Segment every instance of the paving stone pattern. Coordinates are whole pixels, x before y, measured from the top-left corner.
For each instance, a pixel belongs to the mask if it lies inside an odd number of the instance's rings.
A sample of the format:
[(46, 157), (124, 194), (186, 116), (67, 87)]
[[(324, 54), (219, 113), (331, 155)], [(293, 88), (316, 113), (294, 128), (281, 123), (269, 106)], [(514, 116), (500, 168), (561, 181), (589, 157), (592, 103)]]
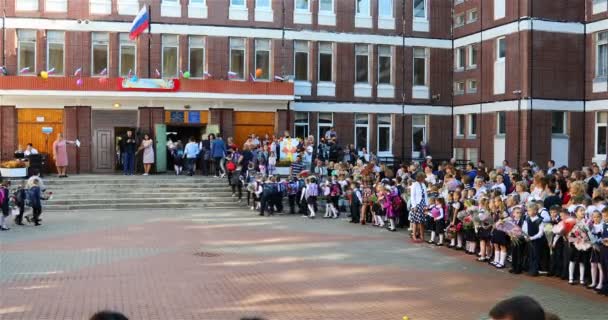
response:
[(498, 300), (517, 294), (529, 294), (566, 319), (594, 320), (606, 319), (608, 300), (580, 287), (572, 287), (559, 280), (512, 275), (489, 267), (452, 250), (411, 243), (403, 232), (393, 233), (371, 227), (350, 224), (343, 220), (309, 220), (294, 216), (259, 217), (249, 210), (230, 209), (180, 210), (46, 212), (42, 227), (27, 226), (0, 233), (0, 319), (86, 319), (96, 310), (113, 309), (122, 311), (132, 319), (185, 319), (236, 320), (243, 316), (259, 316), (271, 320), (340, 319), (399, 320), (408, 315), (410, 320), (437, 319), (486, 319), (487, 311)]

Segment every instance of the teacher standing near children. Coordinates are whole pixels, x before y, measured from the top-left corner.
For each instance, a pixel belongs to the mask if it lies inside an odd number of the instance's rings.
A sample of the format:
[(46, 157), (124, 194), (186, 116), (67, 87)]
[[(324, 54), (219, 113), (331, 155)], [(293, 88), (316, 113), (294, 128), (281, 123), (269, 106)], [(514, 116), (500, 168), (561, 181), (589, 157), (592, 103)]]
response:
[(56, 166), (59, 178), (66, 178), (67, 176), (66, 172), (68, 164), (68, 160), (67, 147), (68, 144), (76, 144), (72, 141), (65, 140), (62, 133), (58, 133), (57, 138), (53, 144), (53, 158), (55, 162), (55, 166)]

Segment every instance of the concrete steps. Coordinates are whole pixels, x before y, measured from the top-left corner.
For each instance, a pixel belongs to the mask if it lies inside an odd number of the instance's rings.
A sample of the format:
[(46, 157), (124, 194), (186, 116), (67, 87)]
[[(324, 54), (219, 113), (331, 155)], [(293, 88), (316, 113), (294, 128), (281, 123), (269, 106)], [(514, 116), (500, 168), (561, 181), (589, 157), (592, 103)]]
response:
[(112, 210), (149, 209), (176, 209), (237, 208), (242, 206), (236, 199), (231, 197), (231, 192), (226, 179), (222, 179), (210, 177), (179, 177), (168, 175), (135, 176), (101, 175), (76, 175), (61, 179), (53, 177), (45, 178), (44, 182), (47, 190), (53, 192), (52, 200), (45, 201), (44, 210)]

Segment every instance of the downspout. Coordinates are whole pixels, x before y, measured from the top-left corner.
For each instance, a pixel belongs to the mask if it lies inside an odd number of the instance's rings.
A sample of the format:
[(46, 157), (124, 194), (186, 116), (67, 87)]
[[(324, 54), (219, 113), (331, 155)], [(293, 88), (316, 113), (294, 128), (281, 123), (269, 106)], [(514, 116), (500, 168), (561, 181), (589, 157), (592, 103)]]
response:
[(533, 118), (534, 88), (533, 80), (534, 66), (534, 29), (533, 25), (534, 19), (534, 7), (531, 0), (529, 3), (530, 21), (530, 40), (529, 44), (530, 56), (529, 81), (529, 103), (530, 107), (528, 123), (528, 160), (533, 160), (532, 153), (533, 122)]
[[(521, 67), (521, 10), (521, 0), (517, 0), (517, 5), (518, 25), (517, 23), (518, 31), (518, 64), (520, 67), (519, 85), (518, 94), (517, 124), (517, 158), (516, 163), (519, 172), (520, 172), (521, 158), (521, 113), (522, 91), (522, 77), (523, 75)], [(506, 119), (506, 112), (505, 117)], [(506, 127), (505, 132), (506, 134)], [(505, 139), (506, 142), (506, 136)]]
[[(454, 82), (454, 75), (455, 71), (453, 67), (454, 59), (454, 33), (453, 22), (452, 22), (450, 30), (451, 30), (451, 45), (452, 63), (451, 82), (450, 80), (451, 88), (451, 96), (450, 94), (451, 100), (451, 135), (450, 133), (451, 141), (451, 158), (454, 158), (455, 154), (454, 153), (454, 129), (455, 125), (454, 110), (454, 90), (453, 86)], [(453, 21), (454, 13), (455, 1), (456, 0), (452, 0), (452, 4), (451, 15), (450, 19)]]
[(484, 1), (480, 1), (480, 30), (479, 53), (479, 57), (480, 61), (478, 62), (480, 75), (479, 88), (480, 94), (479, 117), (480, 118), (475, 120), (478, 121), (479, 125), (478, 132), (477, 131), (479, 148), (478, 155), (478, 160), (480, 160), (482, 153), (482, 146), (483, 148), (482, 139), (482, 134), (483, 118), (482, 120), (484, 99), (483, 92), (484, 84), (483, 77), (483, 70), (484, 66), (483, 59), (483, 5)]
[[(586, 72), (583, 72), (583, 104), (582, 127), (583, 128), (582, 133), (582, 141), (585, 142), (586, 140), (586, 99), (587, 89)], [(587, 0), (584, 3), (584, 13), (583, 26), (584, 30), (582, 39), (583, 43), (583, 70), (586, 70), (587, 64), (587, 49), (586, 45), (587, 29), (586, 19), (587, 15)], [(582, 143), (582, 165), (584, 166), (585, 162), (586, 150), (586, 143)]]
[(406, 78), (405, 65), (405, 51), (406, 49), (405, 44), (406, 22), (406, 1), (402, 0), (402, 55), (403, 59), (402, 70), (402, 115), (401, 120), (402, 128), (402, 161), (406, 158), (405, 140), (403, 140), (406, 136), (405, 119), (405, 111), (406, 87), (405, 83)]
[(2, 53), (2, 63), (1, 65), (6, 68), (6, 53), (5, 55), (6, 49), (5, 45), (6, 31), (5, 23), (6, 17), (6, 1), (4, 1), (3, 11), (2, 22), (2, 26), (1, 41), (3, 50)]

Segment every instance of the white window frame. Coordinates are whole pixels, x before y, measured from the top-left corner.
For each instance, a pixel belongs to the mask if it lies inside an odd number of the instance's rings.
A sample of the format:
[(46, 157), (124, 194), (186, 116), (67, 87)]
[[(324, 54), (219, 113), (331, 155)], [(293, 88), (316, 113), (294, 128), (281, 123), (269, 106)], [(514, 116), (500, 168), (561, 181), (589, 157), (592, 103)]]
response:
[(429, 15), (428, 0), (424, 0), (424, 13), (425, 13), (424, 17), (416, 17), (416, 10), (414, 5), (414, 1), (412, 1), (412, 15), (415, 21), (416, 20), (423, 20), (428, 21)]
[[(412, 64), (412, 97), (415, 99), (429, 99), (430, 94), (429, 89), (429, 48), (419, 47), (414, 47), (412, 53), (413, 51), (412, 59), (413, 57)], [(424, 50), (424, 64), (425, 68), (424, 73), (424, 85), (416, 84), (415, 81), (415, 63), (416, 59), (422, 59), (416, 56), (416, 51)]]
[(464, 137), (465, 135), (465, 130), (466, 116), (463, 114), (460, 114), (456, 115), (456, 129), (455, 127), (456, 132), (455, 136), (458, 137)]
[[(506, 121), (507, 121), (506, 117), (506, 113), (504, 111), (500, 111), (495, 114), (497, 114), (496, 119), (497, 119), (496, 126), (497, 130), (496, 134), (499, 136), (503, 136), (506, 135)], [(500, 122), (501, 124), (500, 118), (503, 117), (504, 117), (504, 128), (501, 128)]]
[(99, 72), (102, 70), (95, 70), (94, 67), (94, 47), (97, 45), (104, 45), (104, 43), (98, 42), (96, 43), (94, 39), (95, 34), (105, 34), (108, 38), (107, 42), (105, 42), (106, 50), (106, 64), (105, 68), (108, 73), (109, 71), (109, 62), (110, 58), (109, 43), (109, 33), (101, 32), (95, 32), (91, 33), (91, 77), (103, 77), (108, 75), (101, 75)]
[[(360, 44), (356, 44), (355, 47), (355, 80), (354, 78), (355, 84), (370, 84), (371, 82), (370, 61), (370, 49), (369, 45)], [(363, 57), (364, 56), (366, 57), (367, 61), (367, 81), (359, 82), (357, 81), (357, 77), (358, 67), (356, 61), (359, 56)], [(357, 47), (363, 48), (363, 47), (367, 50), (365, 54), (361, 54), (357, 53)]]
[(181, 1), (179, 0), (161, 0), (161, 5), (160, 9), (162, 18), (163, 17), (181, 17)]
[(237, 77), (234, 78), (230, 80), (232, 80), (239, 81), (237, 80), (243, 81), (248, 78), (247, 71), (248, 71), (247, 64), (247, 38), (236, 37), (233, 37), (229, 38), (229, 58), (228, 65), (229, 71), (233, 72), (235, 71), (231, 70), (232, 54), (233, 49), (232, 46), (230, 42), (231, 39), (242, 39), (243, 41), (243, 49), (234, 49), (235, 50), (242, 50), (243, 52), (243, 76), (242, 78), (238, 78), (238, 71), (237, 73)]
[(89, 14), (92, 15), (110, 15), (112, 10), (112, 0), (89, 0)]
[[(34, 76), (37, 69), (37, 56), (38, 52), (37, 47), (37, 31), (30, 29), (20, 29), (16, 31), (17, 39), (17, 65), (18, 69), (16, 73), (19, 75), (23, 75)], [(22, 66), (20, 57), (21, 43), (24, 42), (33, 43), (34, 53), (34, 66)], [(28, 31), (33, 32), (34, 37), (34, 41), (21, 41), (19, 35), (19, 31)], [(24, 67), (30, 67), (29, 72), (23, 74), (19, 73), (20, 69)]]
[(592, 5), (592, 14), (596, 14), (608, 11), (608, 1), (604, 0), (593, 0)]
[[(416, 144), (414, 141), (414, 129), (418, 128), (422, 128), (423, 130), (423, 137), (422, 141), (426, 143), (428, 143), (428, 121), (429, 119), (427, 115), (423, 115), (415, 114), (412, 117), (412, 129), (411, 136), (412, 150), (411, 150), (413, 159), (414, 158), (418, 158), (421, 156), (420, 152), (416, 151), (415, 152)], [(423, 125), (417, 124), (414, 120), (415, 117), (423, 117), (424, 119), (424, 123)]]
[[(382, 124), (377, 120), (377, 131), (376, 134), (377, 139), (376, 143), (377, 149), (376, 151), (377, 155), (382, 156), (388, 156), (388, 155), (392, 156), (392, 145), (393, 147), (392, 130), (393, 118), (391, 114), (377, 114), (377, 119), (382, 116), (388, 116), (390, 124)], [(389, 129), (389, 133), (388, 150), (381, 151), (379, 148), (380, 148), (380, 129), (383, 128), (387, 128)]]
[(248, 20), (248, 14), (247, 1), (249, 0), (242, 0), (243, 4), (234, 4), (234, 0), (229, 0), (229, 20), (237, 20), (244, 21)]
[[(467, 68), (469, 69), (473, 69), (477, 68), (478, 61), (473, 61), (473, 52), (476, 48), (475, 45), (472, 44), (467, 47)], [(479, 51), (477, 48), (477, 59), (479, 59)]]
[(465, 91), (465, 81), (460, 80), (458, 81), (454, 81), (453, 89), (454, 91), (454, 95), (456, 96), (460, 95), (464, 95)]
[[(477, 137), (479, 128), (477, 121), (479, 116), (477, 113), (467, 114), (467, 136), (472, 138), (473, 137)], [(475, 132), (473, 132), (473, 127), (475, 127)]]
[[(335, 64), (335, 46), (333, 42), (319, 42), (318, 44), (319, 51), (318, 49), (317, 58), (317, 64), (318, 62), (317, 71), (317, 76), (318, 82), (323, 83), (335, 83), (335, 76), (334, 72)], [(323, 51), (322, 53), (321, 48), (321, 44), (325, 44), (328, 43), (331, 45), (331, 56), (332, 60), (331, 67), (331, 81), (328, 81), (320, 80), (320, 75), (321, 71), (320, 64), (320, 55), (323, 54), (327, 54), (328, 52)]]
[(39, 1), (37, 0), (15, 0), (15, 11), (19, 12), (24, 11), (38, 11), (39, 9)]
[[(604, 61), (604, 71), (600, 70), (600, 46), (606, 46), (606, 50), (608, 51), (608, 31), (604, 31), (596, 33), (595, 38), (596, 45), (595, 46), (595, 51), (596, 49), (595, 55), (596, 59), (595, 64), (595, 78), (606, 78), (608, 75), (608, 61)], [(602, 34), (605, 35), (604, 39), (600, 40), (600, 37)]]
[[(321, 132), (321, 126), (325, 127), (329, 126), (330, 127), (334, 127), (335, 123), (334, 117), (334, 113), (332, 112), (319, 112), (317, 116), (317, 136), (319, 141), (322, 138), (320, 137), (325, 137), (325, 132)], [(331, 123), (324, 123), (322, 124), (319, 122), (321, 113), (327, 113), (331, 115)]]
[[(307, 135), (310, 135), (310, 113), (308, 112), (296, 112), (294, 115), (294, 124), (293, 138), (299, 138), (296, 136), (297, 128), (298, 127), (306, 127), (306, 131)], [(306, 124), (296, 122), (297, 117), (297, 113), (305, 113), (306, 115), (306, 120), (307, 118)], [(304, 137), (299, 137), (302, 138), (306, 138)]]
[(318, 11), (318, 24), (320, 25), (324, 25), (335, 26), (336, 24), (336, 11), (335, 7), (336, 3), (334, 2), (337, 0), (326, 0), (331, 2), (331, 11), (321, 9), (321, 1), (323, 1), (324, 0), (319, 0)]
[(294, 24), (312, 24), (311, 0), (307, 0), (307, 7), (308, 8), (304, 9), (297, 8), (297, 1), (299, 0), (293, 0), (294, 6)]
[[(595, 112), (595, 123), (594, 134), (595, 138), (594, 142), (594, 151), (595, 157), (606, 157), (607, 153), (601, 153), (603, 154), (598, 153), (598, 142), (599, 138), (598, 133), (600, 127), (602, 127), (606, 128), (607, 133), (608, 131), (608, 121), (605, 121), (607, 122), (600, 122), (599, 123), (601, 114), (604, 114), (607, 119), (608, 120), (608, 112), (606, 111)], [(605, 146), (605, 147), (608, 153), (608, 146)], [(608, 138), (607, 141), (608, 143)]]
[[(478, 87), (479, 83), (478, 83), (477, 79), (467, 79), (466, 84), (466, 93), (473, 94), (477, 93), (478, 91)], [(475, 88), (472, 88), (472, 83), (475, 83)]]
[[(394, 69), (394, 51), (392, 46), (384, 45), (378, 46), (377, 72), (377, 81), (379, 86), (382, 85), (388, 85), (392, 86), (394, 81), (394, 73), (393, 75)], [(390, 70), (389, 75), (390, 79), (389, 83), (380, 83), (380, 72), (381, 74), (380, 65), (380, 57), (387, 57), (389, 58), (390, 66)], [(381, 51), (382, 47), (388, 47), (389, 49), (389, 54), (383, 53), (381, 53)]]
[[(468, 10), (466, 13), (466, 23), (468, 24), (473, 23), (477, 21), (478, 21), (479, 17), (478, 15), (479, 15), (477, 8), (473, 8), (475, 9)], [(472, 13), (476, 13), (476, 15), (475, 19), (472, 19)]]
[[(458, 47), (460, 48), (456, 48), (454, 57), (455, 59), (454, 64), (454, 68), (456, 72), (463, 71), (465, 70), (466, 60), (466, 47)], [(463, 65), (460, 65), (460, 64), (462, 60)], [(463, 60), (463, 56), (464, 54), (464, 58)]]
[[(552, 111), (551, 117), (552, 116), (551, 129), (551, 133), (554, 137), (555, 135), (562, 136), (567, 135), (567, 119), (568, 113), (564, 111)], [(555, 113), (559, 113), (563, 114), (562, 125), (562, 132), (554, 133), (552, 129), (553, 129), (553, 114)]]
[(416, 17), (416, 12), (414, 4), (414, 1), (412, 1), (412, 7), (413, 27), (412, 25), (413, 31), (422, 32), (429, 32), (430, 30), (429, 15), (429, 4), (428, 0), (424, 0), (424, 17)]
[(454, 15), (454, 28), (458, 28), (464, 26), (466, 22), (466, 17), (464, 13), (460, 13), (462, 14), (458, 14)]
[[(189, 35), (188, 38), (188, 70), (192, 75), (191, 57), (192, 49), (203, 49), (203, 72), (207, 71), (207, 49), (206, 51), (207, 37), (205, 36), (199, 36)], [(192, 42), (193, 37), (203, 40), (203, 44), (199, 44), (198, 41), (194, 45)], [(191, 76), (191, 78), (204, 78), (204, 75), (201, 75), (201, 77), (197, 77)]]
[(118, 56), (119, 60), (118, 71), (119, 76), (124, 77), (128, 76), (127, 75), (123, 75), (121, 74), (122, 66), (122, 55), (123, 47), (134, 47), (134, 68), (132, 71), (133, 75), (137, 74), (137, 63), (138, 49), (137, 42), (133, 41), (126, 41), (123, 43), (120, 38), (123, 34), (125, 38), (129, 38), (127, 33), (122, 33), (120, 34), (119, 35), (119, 41), (118, 45), (119, 49)]
[(358, 0), (355, 0), (355, 28), (371, 28), (372, 26), (372, 19), (371, 15), (372, 7), (372, 1), (370, 0), (364, 0), (362, 1), (367, 1), (367, 12), (358, 12)]
[[(293, 58), (294, 72), (294, 81), (310, 82), (310, 56), (311, 58), (310, 51), (310, 42), (305, 40), (294, 40), (294, 54)], [(295, 79), (296, 71), (295, 73), (296, 65), (296, 54), (299, 53), (305, 53), (307, 58), (306, 61), (307, 61), (306, 68), (306, 80), (301, 80)], [(305, 42), (306, 44), (307, 50), (303, 50), (297, 49), (297, 42)]]
[[(255, 39), (254, 42), (254, 69), (257, 70), (257, 55), (258, 51), (263, 51), (268, 52), (269, 61), (268, 70), (268, 79), (258, 79), (256, 78), (257, 81), (271, 81), (273, 78), (273, 58), (272, 51), (273, 47), (272, 40), (270, 39)], [(269, 46), (269, 50), (263, 49), (258, 49), (257, 45), (258, 41), (268, 41)]]
[(395, 6), (394, 1), (396, 0), (387, 0), (390, 5), (390, 14), (388, 15), (382, 15), (381, 12), (380, 8), (383, 0), (378, 0), (378, 27), (379, 29), (383, 29), (394, 30), (396, 25), (395, 24)]
[[(45, 12), (67, 12), (68, 2), (68, 0), (45, 0)], [(24, 1), (22, 0), (18, 0), (15, 2)]]
[(272, 0), (264, 0), (269, 4), (266, 6), (260, 6), (258, 2), (261, 0), (255, 0), (254, 7), (254, 15), (255, 21), (269, 22), (273, 22), (274, 20), (272, 5)]
[(188, 7), (188, 17), (191, 18), (206, 19), (208, 16), (208, 11), (207, 0), (200, 0), (196, 2), (193, 2), (193, 0), (189, 0)]
[[(163, 34), (162, 36), (161, 34), (161, 73), (163, 78), (167, 76), (166, 75), (164, 68), (164, 49), (165, 47), (170, 48), (174, 47), (177, 49), (176, 52), (176, 73), (175, 77), (179, 77), (180, 75), (180, 52), (179, 37), (178, 35), (168, 34)], [(177, 41), (175, 45), (166, 45), (165, 41), (162, 41), (162, 37), (164, 37), (165, 36), (171, 36), (175, 37)], [(172, 74), (170, 77), (174, 77)]]
[(139, 2), (138, 0), (117, 0), (117, 10), (119, 15), (137, 15), (140, 9)]
[[(506, 37), (503, 36), (496, 39), (496, 61), (499, 62), (504, 62), (506, 59), (506, 45), (507, 45), (506, 41)], [(501, 57), (500, 56), (500, 45), (501, 41), (504, 41), (505, 51), (505, 56)]]
[[(365, 147), (368, 152), (370, 151), (369, 144), (370, 146), (370, 129), (369, 131), (370, 123), (370, 114), (364, 113), (355, 113), (354, 121), (355, 121), (354, 139), (355, 149), (358, 153), (362, 147)], [(366, 128), (366, 146), (360, 146), (358, 145), (357, 136), (357, 128)], [(357, 116), (362, 114), (367, 115), (367, 124), (358, 124), (357, 121)]]
[(66, 55), (65, 36), (65, 32), (63, 31), (56, 31), (52, 30), (54, 31), (47, 31), (46, 36), (47, 39), (46, 44), (46, 69), (48, 70), (54, 67), (50, 65), (50, 57), (49, 53), (50, 49), (50, 44), (59, 44), (59, 42), (50, 41), (48, 36), (49, 32), (52, 32), (63, 33), (64, 39), (62, 43), (61, 42), (62, 48), (63, 69), (61, 73), (57, 71), (56, 71), (51, 75), (48, 76), (61, 76), (65, 74), (66, 70)]

